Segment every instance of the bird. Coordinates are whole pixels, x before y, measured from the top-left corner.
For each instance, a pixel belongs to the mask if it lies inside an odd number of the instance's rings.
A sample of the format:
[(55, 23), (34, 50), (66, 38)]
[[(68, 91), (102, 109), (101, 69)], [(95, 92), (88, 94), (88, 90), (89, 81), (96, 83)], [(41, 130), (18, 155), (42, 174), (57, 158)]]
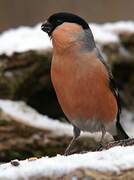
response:
[(51, 75), (52, 83), (54, 87), (59, 103), (65, 115), (73, 127), (73, 138), (65, 151), (65, 155), (71, 154), (71, 150), (76, 140), (80, 135), (81, 131), (94, 132), (102, 132), (100, 144), (104, 144), (104, 138), (107, 131), (115, 138), (113, 140), (128, 139), (129, 137), (123, 128), (120, 122), (121, 106), (120, 98), (118, 89), (116, 83), (109, 65), (104, 60), (102, 53), (95, 43), (94, 37), (92, 32), (87, 22), (81, 17), (75, 14), (67, 12), (57, 12), (48, 17), (46, 21), (41, 25), (41, 29), (46, 32), (52, 41), (53, 51), (52, 61), (51, 66)]

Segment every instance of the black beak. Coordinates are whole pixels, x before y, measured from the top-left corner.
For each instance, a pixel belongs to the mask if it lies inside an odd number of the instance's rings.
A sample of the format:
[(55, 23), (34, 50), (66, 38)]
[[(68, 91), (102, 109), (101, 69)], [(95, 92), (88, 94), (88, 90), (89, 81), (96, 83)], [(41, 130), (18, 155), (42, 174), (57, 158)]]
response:
[(53, 29), (52, 24), (48, 22), (45, 23), (41, 25), (41, 29), (45, 32), (48, 33), (49, 37), (50, 36)]

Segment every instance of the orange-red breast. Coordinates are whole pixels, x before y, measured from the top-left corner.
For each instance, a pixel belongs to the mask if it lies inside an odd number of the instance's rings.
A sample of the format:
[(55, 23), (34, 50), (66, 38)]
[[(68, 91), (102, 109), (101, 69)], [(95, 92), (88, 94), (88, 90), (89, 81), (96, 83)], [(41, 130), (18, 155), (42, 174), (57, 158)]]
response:
[(80, 131), (89, 131), (91, 132), (102, 131), (101, 143), (107, 130), (109, 132), (117, 139), (123, 139), (128, 138), (128, 136), (123, 129), (120, 123), (120, 113), (121, 111), (119, 95), (114, 79), (110, 70), (106, 63), (104, 61), (100, 51), (96, 47), (93, 35), (89, 26), (85, 20), (78, 16), (70, 13), (56, 13), (48, 18), (46, 22), (42, 26), (42, 30), (48, 33), (48, 35), (52, 38), (53, 50), (53, 56), (51, 68), (51, 74), (52, 82), (54, 87), (60, 104), (66, 116), (74, 128), (74, 137), (66, 150), (65, 154), (69, 154), (75, 139), (80, 135)]

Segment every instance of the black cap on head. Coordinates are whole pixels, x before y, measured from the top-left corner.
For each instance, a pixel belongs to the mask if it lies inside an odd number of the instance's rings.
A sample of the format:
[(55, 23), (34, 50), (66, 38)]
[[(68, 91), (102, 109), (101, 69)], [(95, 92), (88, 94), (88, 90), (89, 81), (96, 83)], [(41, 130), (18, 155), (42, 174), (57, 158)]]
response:
[(81, 26), (82, 26), (83, 29), (89, 29), (88, 23), (83, 19), (80, 17), (76, 15), (71, 13), (62, 12), (60, 13), (56, 13), (52, 15), (48, 18), (46, 23), (42, 24), (41, 28), (42, 28), (43, 31), (47, 32), (50, 37), (55, 28), (65, 22), (76, 23)]

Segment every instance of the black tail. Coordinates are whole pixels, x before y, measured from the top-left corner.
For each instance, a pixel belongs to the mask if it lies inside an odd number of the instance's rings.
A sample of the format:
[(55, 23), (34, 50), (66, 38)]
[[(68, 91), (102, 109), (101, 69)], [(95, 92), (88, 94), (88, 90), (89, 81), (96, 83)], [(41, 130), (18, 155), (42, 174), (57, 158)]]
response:
[(120, 112), (118, 112), (117, 117), (116, 127), (117, 131), (117, 135), (115, 136), (114, 137), (115, 140), (119, 140), (128, 139), (129, 137), (125, 131), (124, 130), (121, 124), (120, 123)]

